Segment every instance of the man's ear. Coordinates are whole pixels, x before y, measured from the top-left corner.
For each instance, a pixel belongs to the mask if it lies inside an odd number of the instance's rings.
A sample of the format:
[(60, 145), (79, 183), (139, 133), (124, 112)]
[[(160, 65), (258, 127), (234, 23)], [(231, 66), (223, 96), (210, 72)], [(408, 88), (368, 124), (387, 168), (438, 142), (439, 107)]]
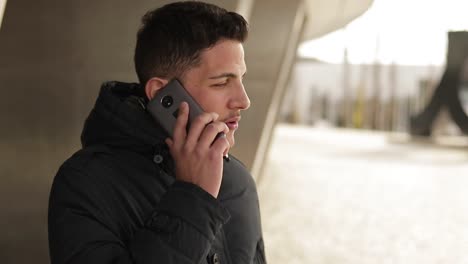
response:
[(152, 78), (146, 82), (145, 89), (145, 93), (148, 99), (151, 100), (153, 99), (157, 91), (158, 91), (165, 86), (168, 82), (168, 80), (157, 77), (154, 77)]

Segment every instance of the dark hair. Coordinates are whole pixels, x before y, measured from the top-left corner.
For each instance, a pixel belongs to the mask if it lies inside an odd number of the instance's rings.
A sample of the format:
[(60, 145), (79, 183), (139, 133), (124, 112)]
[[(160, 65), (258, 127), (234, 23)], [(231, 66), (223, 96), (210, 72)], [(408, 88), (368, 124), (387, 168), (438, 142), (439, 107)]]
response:
[(142, 25), (138, 32), (134, 58), (135, 67), (140, 83), (144, 86), (148, 80), (155, 76), (168, 79), (182, 76), (186, 70), (199, 64), (202, 51), (215, 45), (219, 40), (224, 39), (236, 40), (242, 43), (246, 39), (248, 32), (248, 25), (245, 19), (240, 15), (211, 4), (193, 1), (187, 1), (168, 4), (145, 14), (142, 19)]

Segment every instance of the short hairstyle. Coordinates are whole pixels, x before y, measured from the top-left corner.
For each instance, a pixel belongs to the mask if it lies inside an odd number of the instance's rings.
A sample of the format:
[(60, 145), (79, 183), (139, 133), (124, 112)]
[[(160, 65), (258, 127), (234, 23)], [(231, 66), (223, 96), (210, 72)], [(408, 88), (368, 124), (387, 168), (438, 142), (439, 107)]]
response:
[(213, 46), (221, 39), (237, 40), (243, 44), (248, 34), (248, 24), (242, 16), (234, 12), (230, 12), (225, 9), (211, 4), (194, 1), (172, 3), (148, 12), (142, 17), (142, 25), (138, 32), (134, 58), (135, 67), (140, 83), (144, 86), (148, 80), (155, 76), (169, 79), (183, 76), (186, 71), (200, 63), (200, 55), (202, 51)]

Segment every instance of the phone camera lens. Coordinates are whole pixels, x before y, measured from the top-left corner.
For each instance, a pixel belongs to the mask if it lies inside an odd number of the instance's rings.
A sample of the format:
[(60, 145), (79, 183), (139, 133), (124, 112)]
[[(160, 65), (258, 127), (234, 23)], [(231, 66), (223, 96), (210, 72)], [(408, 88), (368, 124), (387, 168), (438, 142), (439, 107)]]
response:
[(162, 98), (161, 102), (163, 106), (163, 107), (168, 108), (172, 106), (173, 104), (173, 98), (171, 96), (167, 95)]

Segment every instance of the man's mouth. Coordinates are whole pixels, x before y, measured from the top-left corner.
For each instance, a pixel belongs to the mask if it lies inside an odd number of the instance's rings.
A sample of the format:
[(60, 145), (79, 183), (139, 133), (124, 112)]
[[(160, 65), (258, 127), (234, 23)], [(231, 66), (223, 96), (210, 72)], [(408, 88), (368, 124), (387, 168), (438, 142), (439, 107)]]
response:
[(230, 131), (235, 130), (239, 127), (239, 122), (241, 118), (240, 116), (236, 116), (236, 117), (231, 118), (225, 121), (225, 123), (228, 127)]

